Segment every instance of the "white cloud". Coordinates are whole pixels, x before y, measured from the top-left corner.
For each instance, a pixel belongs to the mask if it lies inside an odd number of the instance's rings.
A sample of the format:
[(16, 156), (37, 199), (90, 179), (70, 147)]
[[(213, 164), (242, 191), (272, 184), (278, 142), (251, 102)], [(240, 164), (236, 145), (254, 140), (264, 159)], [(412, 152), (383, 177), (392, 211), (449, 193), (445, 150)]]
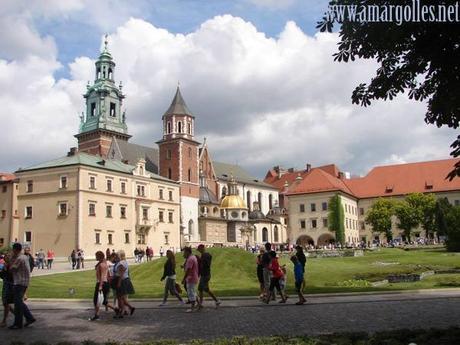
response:
[(252, 3), (257, 6), (276, 10), (277, 9), (282, 9), (287, 8), (293, 5), (296, 1), (297, 0), (249, 0), (250, 3)]
[[(225, 15), (208, 20), (191, 34), (173, 34), (140, 19), (130, 19), (111, 34), (109, 48), (117, 63), (115, 78), (123, 81), (129, 128), (133, 142), (151, 146), (161, 137), (161, 117), (173, 97), (178, 79), (189, 107), (196, 116), (196, 130), (200, 140), (206, 135), (213, 158), (231, 163), (238, 162), (261, 175), (271, 166), (279, 164), (301, 167), (308, 162), (316, 165), (334, 162), (352, 173), (362, 173), (374, 165), (389, 162), (420, 160), (447, 157), (450, 143), (454, 136), (453, 131), (428, 126), (423, 122), (424, 106), (401, 97), (390, 103), (379, 102), (366, 109), (351, 104), (351, 92), (358, 83), (369, 79), (375, 70), (375, 64), (366, 61), (344, 64), (334, 62), (332, 57), (338, 38), (336, 34), (317, 34), (313, 37), (305, 35), (294, 22), (288, 22), (278, 38), (270, 38), (243, 19)], [(94, 79), (94, 59), (98, 56), (79, 57), (69, 66), (71, 78), (55, 81), (52, 74), (60, 65), (55, 59), (56, 52), (50, 49), (51, 54), (40, 54), (40, 49), (47, 47), (48, 39), (38, 36), (38, 49), (32, 53), (19, 55), (28, 57), (10, 62), (0, 61), (0, 100), (6, 111), (1, 114), (3, 124), (8, 113), (7, 135), (0, 137), (0, 147), (13, 147), (1, 159), (9, 169), (62, 155), (73, 144), (78, 122), (77, 113), (84, 109), (85, 81)]]

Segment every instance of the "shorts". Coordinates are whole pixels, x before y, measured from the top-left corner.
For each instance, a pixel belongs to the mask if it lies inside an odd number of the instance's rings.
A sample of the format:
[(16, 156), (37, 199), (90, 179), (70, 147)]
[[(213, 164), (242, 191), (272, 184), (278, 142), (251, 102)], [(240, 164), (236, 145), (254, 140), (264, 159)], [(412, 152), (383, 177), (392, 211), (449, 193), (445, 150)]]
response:
[[(103, 300), (103, 304), (105, 307), (108, 303), (108, 297), (110, 290), (110, 286), (108, 282), (103, 282), (102, 288), (103, 296), (104, 296)], [(99, 283), (96, 283), (93, 299), (93, 302), (96, 307), (97, 304), (98, 297), (99, 291)]]
[(10, 282), (5, 281), (3, 282), (2, 297), (2, 301), (3, 305), (9, 304), (13, 304), (14, 303), (13, 284)]
[(209, 292), (209, 282), (211, 278), (210, 274), (205, 276), (201, 276), (199, 282), (198, 287), (198, 291), (203, 292), (201, 291), (208, 292)]
[(187, 283), (186, 285), (187, 293), (188, 298), (190, 302), (195, 302), (196, 300), (196, 294), (195, 287), (196, 289), (196, 284), (191, 283)]

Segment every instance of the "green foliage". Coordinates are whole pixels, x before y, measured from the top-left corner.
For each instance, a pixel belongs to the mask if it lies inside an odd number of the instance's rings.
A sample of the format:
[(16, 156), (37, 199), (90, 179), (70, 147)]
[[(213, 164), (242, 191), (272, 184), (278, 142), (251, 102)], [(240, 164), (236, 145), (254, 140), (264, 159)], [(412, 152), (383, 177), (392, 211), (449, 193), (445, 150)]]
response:
[(448, 237), (446, 243), (447, 250), (450, 251), (460, 252), (460, 206), (456, 206), (451, 208), (446, 217), (447, 233)]
[(435, 228), (436, 226), (438, 236), (443, 236), (447, 235), (447, 226), (446, 217), (449, 211), (451, 210), (452, 206), (449, 202), (447, 198), (441, 198), (437, 200), (435, 207), (435, 212), (434, 210), (435, 215), (434, 219), (435, 223)]
[(330, 198), (328, 206), (328, 218), (329, 230), (335, 233), (335, 239), (337, 243), (345, 244), (345, 228), (344, 224), (345, 220), (344, 208), (341, 201), (341, 197), (337, 194)]
[[(460, 24), (431, 25), (402, 21), (401, 23), (395, 22), (377, 23), (370, 21), (354, 21), (346, 19), (339, 23), (337, 17), (325, 15), (316, 27), (323, 31), (332, 31), (335, 24), (340, 26), (340, 41), (338, 45), (338, 51), (334, 56), (336, 61), (348, 62), (357, 59), (373, 59), (378, 65), (375, 75), (368, 84), (360, 83), (352, 93), (352, 102), (366, 107), (376, 100), (391, 100), (399, 94), (407, 92), (410, 99), (426, 103), (425, 122), (439, 127), (445, 126), (457, 129), (460, 124), (460, 100), (459, 96), (460, 54), (458, 47), (460, 40)], [(329, 5), (356, 5), (358, 12), (370, 6), (381, 5), (382, 1), (370, 0), (332, 0)], [(454, 150), (450, 153), (455, 157), (460, 156), (460, 135), (451, 146)], [(460, 161), (449, 175), (452, 178), (460, 175)], [(423, 5), (437, 7), (440, 0), (424, 0)], [(405, 4), (409, 1), (390, 2), (386, 0), (385, 4), (394, 3)], [(445, 0), (446, 4), (453, 3)]]
[(420, 224), (421, 216), (418, 211), (418, 210), (411, 206), (405, 199), (401, 201), (396, 202), (395, 207), (395, 214), (398, 219), (398, 225), (397, 223), (398, 228), (402, 229), (406, 238), (406, 240), (410, 240), (412, 229), (417, 227)]
[(380, 198), (375, 202), (374, 202), (368, 211), (365, 220), (367, 224), (371, 225), (374, 232), (383, 233), (386, 235), (387, 240), (391, 240), (393, 236), (392, 235), (392, 222), (391, 218), (394, 214), (395, 202), (391, 199)]

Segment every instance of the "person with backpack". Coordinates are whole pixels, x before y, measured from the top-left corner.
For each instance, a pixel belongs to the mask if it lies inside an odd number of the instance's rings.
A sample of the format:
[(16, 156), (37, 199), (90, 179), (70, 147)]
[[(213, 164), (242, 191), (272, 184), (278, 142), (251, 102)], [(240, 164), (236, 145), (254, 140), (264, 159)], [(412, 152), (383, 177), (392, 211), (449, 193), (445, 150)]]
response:
[(197, 249), (201, 254), (199, 262), (199, 273), (200, 277), (198, 286), (199, 300), (198, 307), (200, 310), (203, 306), (203, 292), (205, 292), (214, 300), (216, 308), (222, 303), (209, 288), (209, 282), (211, 278), (211, 268), (212, 256), (206, 250), (204, 245), (200, 244)]

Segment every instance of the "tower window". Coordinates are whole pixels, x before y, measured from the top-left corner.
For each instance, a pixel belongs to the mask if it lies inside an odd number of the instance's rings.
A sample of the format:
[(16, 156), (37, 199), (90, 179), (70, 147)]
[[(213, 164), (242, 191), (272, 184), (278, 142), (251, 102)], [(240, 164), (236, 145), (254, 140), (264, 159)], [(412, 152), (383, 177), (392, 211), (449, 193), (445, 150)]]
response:
[(188, 169), (188, 181), (191, 182), (191, 169)]
[(170, 134), (171, 132), (171, 122), (167, 122), (167, 134)]
[(100, 68), (97, 68), (96, 74), (96, 78), (99, 79), (100, 79), (101, 75), (101, 71)]
[(188, 126), (188, 134), (192, 135), (190, 134), (192, 134), (191, 128), (191, 124), (189, 121)]
[(106, 69), (107, 68), (103, 67), (103, 77), (105, 80), (106, 76)]
[(96, 103), (91, 103), (91, 107), (90, 112), (91, 116), (95, 116), (96, 114)]
[(112, 117), (116, 117), (116, 104), (111, 102), (110, 105), (110, 116)]
[(168, 168), (168, 178), (171, 179), (172, 179), (172, 172), (171, 168)]
[(182, 133), (182, 122), (179, 121), (178, 124), (178, 133)]
[(110, 68), (109, 67), (108, 74), (108, 78), (111, 79), (112, 79), (113, 73), (112, 69)]

